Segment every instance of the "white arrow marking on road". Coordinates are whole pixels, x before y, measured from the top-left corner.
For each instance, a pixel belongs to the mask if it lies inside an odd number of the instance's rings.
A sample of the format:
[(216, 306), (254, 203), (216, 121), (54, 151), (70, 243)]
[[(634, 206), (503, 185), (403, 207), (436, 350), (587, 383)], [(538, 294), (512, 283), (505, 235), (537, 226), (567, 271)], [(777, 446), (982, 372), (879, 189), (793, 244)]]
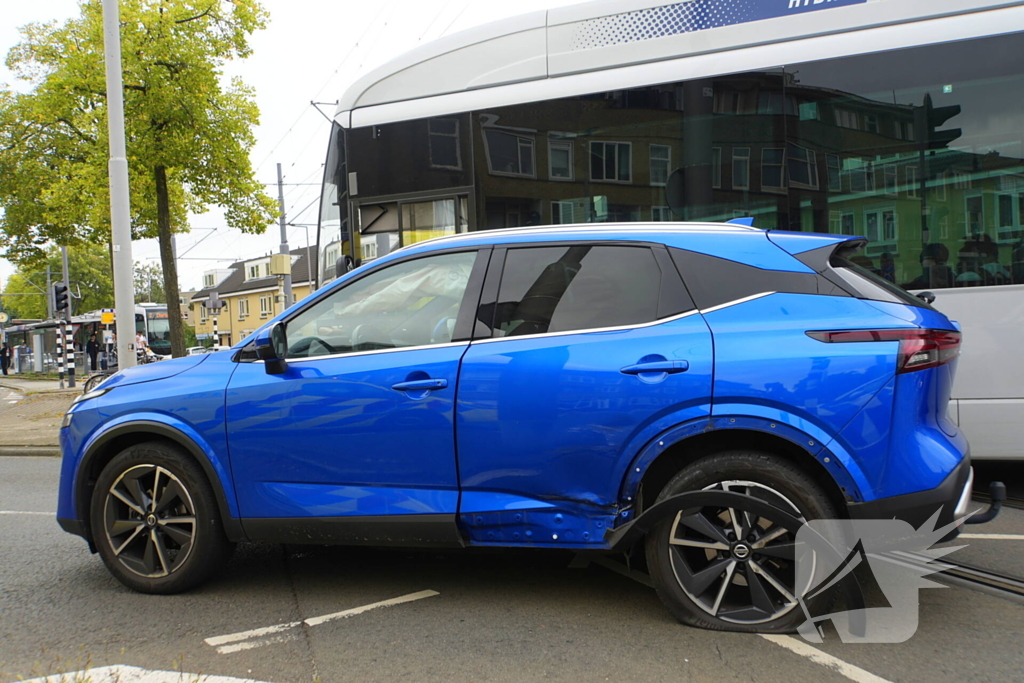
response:
[(437, 591), (425, 590), (419, 592), (398, 597), (343, 611), (307, 619), (302, 622), (292, 622), (204, 639), (207, 644), (217, 648), (218, 653), (227, 654), (290, 640), (299, 636), (292, 630), (304, 623), (311, 627), (338, 619), (348, 618), (372, 610), (410, 602), (438, 595)]
[(116, 665), (69, 673), (61, 674), (27, 680), (22, 683), (66, 683), (70, 681), (89, 681), (89, 683), (181, 683), (181, 681), (193, 681), (197, 683), (261, 683), (256, 680), (222, 676), (210, 676), (172, 671), (149, 670), (133, 666)]

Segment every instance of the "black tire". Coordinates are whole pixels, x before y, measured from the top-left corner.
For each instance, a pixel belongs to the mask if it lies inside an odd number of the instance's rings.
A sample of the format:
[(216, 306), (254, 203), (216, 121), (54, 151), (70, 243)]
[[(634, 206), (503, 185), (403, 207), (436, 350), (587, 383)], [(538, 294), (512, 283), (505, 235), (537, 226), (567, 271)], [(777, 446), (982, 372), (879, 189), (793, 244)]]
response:
[(100, 474), (89, 506), (92, 536), (103, 561), (114, 576), (127, 587), (143, 593), (172, 594), (185, 591), (205, 581), (226, 564), (234, 548), (225, 535), (214, 491), (201, 468), (191, 457), (166, 442), (146, 442), (129, 447), (113, 458)]
[[(683, 521), (670, 517), (658, 523), (646, 537), (646, 555), (649, 571), (660, 599), (676, 619), (685, 624), (707, 629), (765, 633), (792, 633), (805, 619), (805, 614), (770, 583), (775, 582), (795, 596), (793, 564), (782, 557), (784, 550), (790, 552), (794, 538), (788, 533), (762, 544), (761, 551), (752, 550), (756, 545), (736, 538), (729, 509), (702, 509), (703, 520), (697, 520), (695, 514)], [(837, 518), (835, 506), (817, 483), (794, 463), (772, 454), (746, 451), (730, 451), (707, 456), (683, 468), (660, 492), (657, 502), (681, 493), (709, 489), (723, 489), (755, 496), (804, 520)], [(724, 551), (712, 534), (702, 537), (713, 542), (719, 549), (694, 547), (703, 542), (700, 532), (691, 529), (709, 519), (718, 526), (729, 545)], [(766, 528), (750, 525), (757, 532), (747, 538), (765, 538), (782, 530), (761, 517), (756, 520)], [(812, 610), (827, 608), (836, 599), (833, 591), (809, 602)], [(740, 544), (748, 546), (741, 561), (737, 548)], [(717, 576), (706, 588), (702, 577)], [(739, 523), (745, 518), (741, 510), (735, 514)]]

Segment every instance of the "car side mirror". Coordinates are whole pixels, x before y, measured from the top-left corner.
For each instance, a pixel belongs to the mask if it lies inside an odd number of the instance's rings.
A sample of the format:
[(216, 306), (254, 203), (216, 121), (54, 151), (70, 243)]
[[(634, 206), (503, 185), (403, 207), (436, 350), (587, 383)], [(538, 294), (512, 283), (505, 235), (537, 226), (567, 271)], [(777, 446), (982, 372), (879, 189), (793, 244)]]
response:
[(257, 357), (264, 362), (266, 373), (272, 375), (283, 374), (287, 369), (287, 363), (285, 359), (287, 348), (286, 326), (284, 322), (278, 321), (258, 333), (254, 343)]
[(354, 269), (361, 264), (348, 255), (342, 255), (337, 258), (335, 265), (335, 277), (340, 277)]
[(929, 291), (925, 291), (915, 295), (929, 305), (933, 303), (936, 299), (936, 295), (932, 292)]

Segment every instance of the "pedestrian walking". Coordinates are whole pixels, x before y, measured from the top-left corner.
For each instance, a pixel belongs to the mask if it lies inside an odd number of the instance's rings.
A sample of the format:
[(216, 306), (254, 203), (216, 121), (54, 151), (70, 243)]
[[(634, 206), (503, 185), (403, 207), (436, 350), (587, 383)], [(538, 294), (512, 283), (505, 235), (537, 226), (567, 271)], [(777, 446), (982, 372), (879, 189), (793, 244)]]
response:
[(90, 367), (93, 372), (97, 371), (97, 361), (100, 350), (100, 345), (97, 339), (97, 335), (94, 331), (90, 336), (86, 346), (86, 351), (90, 360)]
[(0, 369), (2, 372), (3, 376), (7, 376), (12, 354), (10, 348), (4, 340), (0, 346)]

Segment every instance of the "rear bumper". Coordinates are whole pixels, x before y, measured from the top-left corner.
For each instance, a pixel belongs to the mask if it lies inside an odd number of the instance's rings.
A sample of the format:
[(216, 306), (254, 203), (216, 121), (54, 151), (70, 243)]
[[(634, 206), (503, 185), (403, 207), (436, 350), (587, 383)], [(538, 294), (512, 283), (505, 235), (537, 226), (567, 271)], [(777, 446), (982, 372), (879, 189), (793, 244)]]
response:
[(921, 528), (939, 509), (939, 516), (935, 526), (936, 530), (967, 514), (973, 487), (973, 472), (969, 455), (965, 456), (961, 462), (942, 482), (938, 487), (929, 490), (874, 500), (869, 502), (848, 504), (848, 509), (851, 519), (899, 519), (907, 522), (917, 529)]

